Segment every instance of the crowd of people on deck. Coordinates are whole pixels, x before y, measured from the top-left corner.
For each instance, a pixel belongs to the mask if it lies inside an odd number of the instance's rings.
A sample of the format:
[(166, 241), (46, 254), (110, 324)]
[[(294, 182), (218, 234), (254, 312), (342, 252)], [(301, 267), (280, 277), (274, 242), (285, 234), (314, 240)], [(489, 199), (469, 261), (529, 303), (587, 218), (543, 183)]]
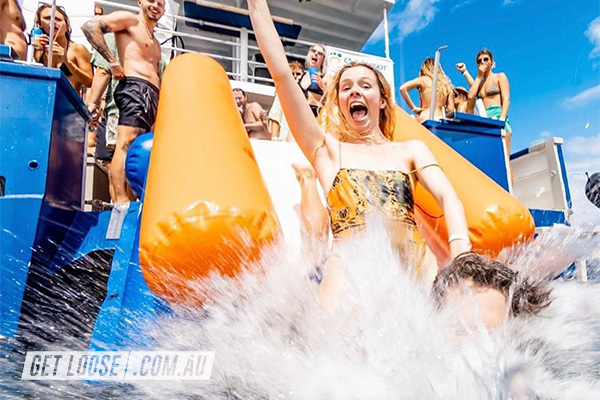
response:
[[(272, 21), (266, 0), (248, 0), (249, 11), (257, 41), (276, 86), (276, 95), (268, 113), (259, 103), (249, 101), (244, 89), (234, 88), (232, 94), (249, 137), (254, 139), (296, 141), (311, 166), (294, 166), (302, 191), (301, 217), (309, 236), (325, 241), (332, 234), (333, 244), (321, 269), (319, 292), (325, 308), (332, 309), (340, 297), (340, 246), (347, 238), (362, 234), (369, 213), (379, 212), (384, 215), (394, 245), (400, 257), (416, 271), (438, 270), (437, 262), (416, 230), (413, 190), (416, 181), (421, 182), (433, 195), (445, 213), (452, 264), (435, 279), (434, 290), (439, 301), (458, 280), (499, 293), (499, 304), (494, 310), (504, 315), (510, 288), (518, 282), (512, 272), (472, 252), (463, 207), (448, 179), (425, 144), (419, 141), (393, 142), (394, 110), (390, 86), (379, 71), (366, 63), (349, 63), (334, 74), (327, 74), (326, 49), (322, 44), (310, 47), (304, 65), (296, 61), (289, 63)], [(125, 159), (129, 145), (139, 135), (152, 130), (156, 117), (161, 77), (165, 64), (161, 57), (161, 48), (153, 30), (165, 11), (164, 0), (139, 0), (140, 12), (116, 11), (105, 16), (101, 7), (96, 7), (96, 16), (81, 27), (93, 50), (93, 55), (82, 45), (71, 41), (71, 25), (66, 11), (58, 6), (54, 22), (54, 41), (49, 40), (51, 5), (41, 4), (35, 14), (35, 26), (43, 32), (36, 38), (33, 60), (61, 69), (75, 90), (80, 93), (91, 114), (94, 133), (89, 139), (96, 149), (96, 157), (104, 162), (109, 171), (111, 199), (115, 206), (135, 199), (128, 187), (124, 171)], [(473, 79), (463, 62), (456, 65), (467, 81), (468, 87), (454, 87), (440, 65), (435, 91), (433, 87), (434, 59), (424, 59), (418, 77), (401, 84), (399, 93), (419, 121), (429, 120), (431, 99), (435, 98), (434, 119), (444, 118), (452, 112), (475, 113), (478, 101), (484, 102), (479, 114), (504, 121), (509, 145), (511, 129), (508, 120), (510, 101), (509, 83), (505, 74), (493, 72), (494, 58), (490, 50), (484, 49), (476, 55), (477, 75)], [(26, 57), (25, 24), (16, 0), (0, 0), (2, 20), (0, 41), (11, 45), (21, 59)], [(521, 305), (531, 301), (539, 306), (512, 308), (513, 315), (524, 310), (534, 313), (549, 303), (549, 296), (540, 288), (534, 298), (519, 301)], [(419, 93), (419, 105), (412, 102), (409, 92), (415, 88)], [(327, 205), (323, 205), (318, 194), (317, 185), (327, 194)], [(498, 314), (490, 317), (489, 327), (497, 326)], [(488, 279), (496, 275), (505, 276), (504, 280)]]

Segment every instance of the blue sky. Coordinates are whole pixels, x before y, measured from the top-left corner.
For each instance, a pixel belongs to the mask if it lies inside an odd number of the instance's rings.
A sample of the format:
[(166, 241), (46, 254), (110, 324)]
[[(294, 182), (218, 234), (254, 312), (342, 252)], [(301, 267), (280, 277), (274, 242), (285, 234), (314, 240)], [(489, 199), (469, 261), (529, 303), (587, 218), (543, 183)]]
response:
[[(442, 52), (442, 66), (455, 85), (466, 86), (466, 81), (454, 67), (457, 62), (465, 62), (472, 75), (476, 74), (475, 56), (481, 48), (486, 47), (492, 51), (497, 65), (495, 71), (507, 73), (511, 88), (511, 105), (509, 116), (513, 130), (513, 151), (520, 150), (548, 137), (557, 136), (565, 139), (564, 149), (571, 185), (576, 191), (585, 179), (575, 172), (600, 171), (600, 2), (592, 0), (398, 0), (389, 14), (391, 38), (390, 54), (395, 63), (395, 79), (397, 88), (402, 82), (417, 77), (422, 60), (433, 55), (438, 46), (446, 44), (449, 48)], [(381, 25), (362, 51), (383, 56), (384, 47)], [(407, 107), (399, 98), (400, 106)], [(416, 91), (413, 98), (417, 100)]]

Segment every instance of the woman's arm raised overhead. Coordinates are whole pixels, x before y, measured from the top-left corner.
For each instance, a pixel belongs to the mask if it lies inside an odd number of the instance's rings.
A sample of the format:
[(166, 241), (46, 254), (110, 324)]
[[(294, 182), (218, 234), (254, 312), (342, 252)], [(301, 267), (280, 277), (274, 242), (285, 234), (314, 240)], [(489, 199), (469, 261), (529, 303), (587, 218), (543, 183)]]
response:
[(270, 73), (275, 82), (276, 89), (290, 129), (302, 151), (313, 165), (315, 161), (315, 153), (324, 143), (324, 133), (313, 114), (301, 89), (292, 74), (286, 56), (285, 51), (274, 25), (266, 0), (248, 0), (249, 12), (255, 36)]

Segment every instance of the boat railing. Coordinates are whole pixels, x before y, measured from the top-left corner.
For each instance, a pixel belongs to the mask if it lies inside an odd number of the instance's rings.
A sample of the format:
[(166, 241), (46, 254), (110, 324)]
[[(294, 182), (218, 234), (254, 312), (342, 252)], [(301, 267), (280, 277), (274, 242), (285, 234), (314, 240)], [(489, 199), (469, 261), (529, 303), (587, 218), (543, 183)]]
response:
[[(274, 91), (273, 82), (258, 48), (251, 29), (241, 25), (249, 23), (246, 10), (240, 8), (218, 4), (213, 2), (197, 0), (195, 3), (224, 14), (234, 20), (246, 19), (238, 26), (223, 24), (181, 15), (187, 2), (176, 12), (164, 15), (156, 27), (156, 35), (160, 42), (163, 50), (163, 58), (168, 59), (183, 53), (197, 53), (207, 55), (218, 61), (224, 68), (234, 87), (241, 87), (247, 92), (251, 101), (257, 101), (267, 108), (270, 107)], [(392, 87), (394, 83), (393, 62), (389, 59), (333, 46), (323, 43), (327, 49), (328, 69), (331, 73), (348, 61), (363, 61), (371, 63), (386, 77)], [(290, 35), (280, 37), (284, 45), (288, 60), (304, 63), (308, 49), (316, 43), (297, 38), (300, 26), (292, 20), (275, 16), (273, 19), (276, 24), (289, 30)], [(105, 7), (111, 11), (116, 9), (136, 12), (140, 9), (136, 6), (123, 4), (117, 1), (97, 0), (96, 3)]]
[[(569, 188), (562, 149), (563, 139), (558, 137), (554, 137), (511, 155), (511, 166), (514, 177), (513, 189), (515, 196), (531, 209), (536, 219), (536, 226), (550, 226), (555, 222), (570, 224), (572, 216), (571, 194)], [(560, 217), (560, 222), (554, 217), (550, 214), (555, 214)], [(548, 223), (542, 221), (550, 216)]]
[[(172, 26), (166, 26), (160, 22), (156, 29), (163, 50), (171, 53), (171, 57), (186, 53), (198, 53), (212, 57), (222, 64), (230, 78), (238, 81), (272, 85), (273, 81), (266, 71), (266, 66), (261, 57), (256, 55), (260, 53), (252, 36), (252, 30), (242, 27), (221, 24), (174, 14), (164, 14), (166, 19), (173, 22)], [(304, 61), (307, 49), (316, 43), (286, 37), (280, 37), (286, 46), (286, 54), (290, 60)], [(138, 12), (139, 8), (114, 1), (97, 0), (96, 3), (109, 8)], [(236, 36), (205, 31), (197, 33), (195, 29), (186, 25), (178, 26), (177, 22), (181, 22), (208, 28), (224, 30), (237, 33)], [(293, 25), (293, 20), (278, 17), (274, 17), (275, 21)], [(362, 53), (344, 49), (344, 53), (357, 56)], [(241, 15), (244, 10), (238, 9)], [(227, 7), (232, 10), (236, 7)]]

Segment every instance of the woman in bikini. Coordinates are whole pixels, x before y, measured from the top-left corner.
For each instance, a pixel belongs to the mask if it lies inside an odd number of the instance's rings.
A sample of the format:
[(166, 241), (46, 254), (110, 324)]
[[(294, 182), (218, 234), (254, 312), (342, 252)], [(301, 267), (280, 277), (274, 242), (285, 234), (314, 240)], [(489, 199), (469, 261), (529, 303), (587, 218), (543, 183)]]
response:
[[(340, 296), (342, 267), (338, 254), (341, 242), (362, 234), (369, 215), (378, 212), (384, 216), (386, 226), (394, 239), (411, 239), (416, 232), (414, 213), (413, 187), (417, 180), (432, 193), (445, 213), (450, 242), (451, 258), (471, 249), (463, 207), (452, 186), (426, 145), (420, 141), (391, 142), (394, 126), (394, 109), (389, 85), (381, 73), (368, 64), (350, 63), (337, 72), (328, 88), (325, 105), (322, 111), (323, 127), (316, 120), (303, 93), (291, 74), (285, 52), (274, 26), (266, 0), (248, 0), (249, 11), (257, 41), (274, 81), (292, 133), (301, 149), (311, 164), (327, 198), (329, 214), (334, 238), (332, 254), (325, 263), (319, 293), (323, 305), (327, 310), (335, 305)], [(403, 243), (393, 240), (401, 246), (400, 252), (406, 254)]]
[[(420, 70), (419, 77), (409, 81), (400, 86), (400, 92), (403, 98), (412, 111), (416, 116), (418, 121), (422, 122), (429, 119), (433, 80), (434, 68), (434, 58), (426, 58), (423, 62)], [(443, 107), (447, 113), (454, 111), (453, 90), (450, 80), (448, 79), (440, 64), (439, 68), (436, 95), (436, 101), (434, 117), (436, 119), (443, 118)], [(420, 106), (418, 107), (414, 104), (408, 92), (414, 89), (418, 89), (420, 97)]]
[[(322, 105), (321, 101), (326, 87), (326, 84), (324, 80), (326, 71), (326, 50), (324, 46), (316, 44), (310, 48), (306, 57), (305, 69), (299, 80), (299, 84), (302, 89), (312, 111), (315, 117), (318, 116), (318, 113)], [(309, 72), (309, 68), (317, 68), (318, 72), (311, 77)]]
[(71, 32), (70, 22), (66, 13), (62, 7), (57, 7), (55, 17), (55, 28), (54, 33), (55, 37), (53, 45), (49, 47), (49, 38), (52, 6), (49, 4), (43, 4), (36, 10), (34, 25), (41, 28), (44, 33), (41, 39), (42, 45), (42, 49), (36, 51), (34, 55), (35, 59), (42, 64), (47, 65), (49, 52), (52, 51), (52, 68), (60, 68), (76, 91), (80, 94), (83, 87), (90, 88), (93, 77), (93, 71), (91, 63), (91, 56), (89, 52), (85, 47), (70, 40)]
[(510, 149), (512, 130), (508, 120), (508, 113), (510, 105), (510, 86), (506, 74), (502, 73), (495, 73), (491, 71), (495, 66), (494, 58), (490, 50), (486, 49), (482, 49), (477, 55), (476, 60), (478, 67), (478, 72), (477, 76), (474, 80), (468, 72), (464, 63), (459, 63), (456, 67), (465, 77), (470, 85), (469, 96), (469, 102), (474, 103), (477, 97), (481, 98), (485, 107), (488, 117), (505, 121), (505, 127), (508, 157), (510, 154)]

